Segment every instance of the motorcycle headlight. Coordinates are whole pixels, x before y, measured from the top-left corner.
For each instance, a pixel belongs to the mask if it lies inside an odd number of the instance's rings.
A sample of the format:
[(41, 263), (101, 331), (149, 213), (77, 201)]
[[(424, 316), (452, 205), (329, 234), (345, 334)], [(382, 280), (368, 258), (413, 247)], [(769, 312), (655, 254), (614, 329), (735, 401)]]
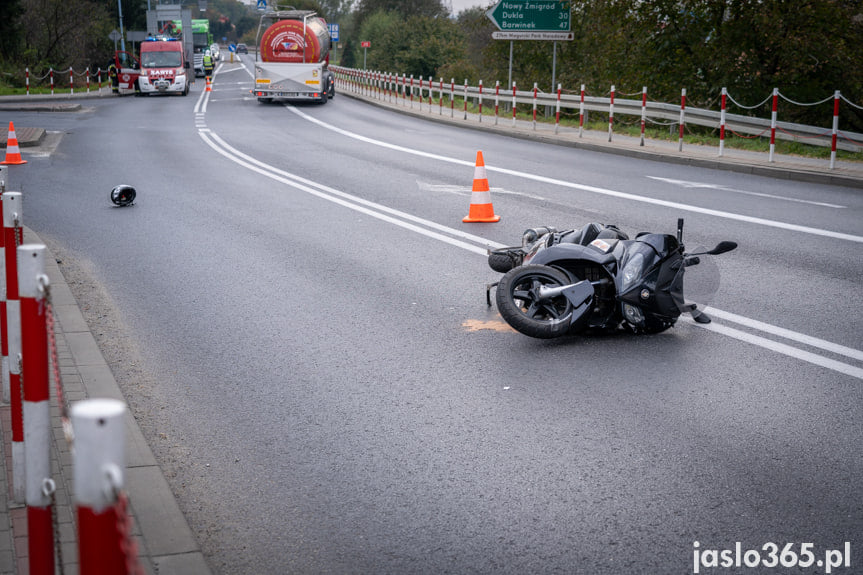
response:
[(631, 288), (641, 275), (642, 270), (644, 266), (644, 257), (642, 253), (637, 253), (630, 259), (624, 267), (621, 274), (621, 287), (620, 292), (623, 293), (627, 291)]

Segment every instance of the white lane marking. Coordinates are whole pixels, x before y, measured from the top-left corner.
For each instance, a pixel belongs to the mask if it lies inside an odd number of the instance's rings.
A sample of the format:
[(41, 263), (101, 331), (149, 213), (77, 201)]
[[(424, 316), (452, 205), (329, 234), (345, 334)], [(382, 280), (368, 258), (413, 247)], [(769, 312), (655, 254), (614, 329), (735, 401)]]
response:
[[(499, 168), (486, 164), (486, 171), (501, 173), (553, 185), (639, 202), (728, 219), (799, 232), (855, 242), (863, 243), (863, 236), (855, 235), (743, 215), (636, 195), (604, 188), (596, 187), (503, 168)], [(286, 109), (303, 118), (324, 128), (360, 141), (401, 152), (440, 161), (474, 167), (474, 162), (466, 161), (383, 142), (342, 129), (312, 117), (292, 106), (285, 106)]]
[[(486, 256), (487, 248), (498, 248), (504, 245), (381, 205), (289, 173), (262, 162), (232, 147), (213, 132), (200, 130), (199, 134), (203, 141), (216, 152), (230, 160), (248, 169), (297, 189), (373, 217), (480, 255)], [(863, 369), (736, 329), (716, 324), (698, 324), (685, 316), (683, 320), (702, 328), (844, 374), (863, 380)], [(740, 316), (714, 308), (709, 308), (711, 315), (795, 341), (856, 359), (863, 358), (863, 352)], [(487, 246), (479, 247), (396, 218), (402, 218)], [(379, 211), (386, 212), (396, 217), (389, 216)]]
[(800, 349), (792, 346), (768, 339), (733, 328), (719, 324), (712, 323), (708, 324), (698, 324), (688, 317), (681, 318), (688, 323), (701, 327), (707, 330), (734, 338), (775, 352), (854, 377), (858, 379), (863, 379), (863, 369), (809, 352)]
[(858, 350), (795, 332), (742, 316), (710, 307), (706, 307), (705, 311), (709, 316), (718, 318), (794, 341), (853, 359), (863, 362), (863, 351)]
[(838, 209), (845, 209), (847, 206), (788, 197), (771, 194), (742, 190), (725, 186), (718, 184), (714, 184), (681, 180), (674, 179), (655, 176), (646, 176), (647, 178), (677, 185), (687, 188), (698, 189), (709, 189), (725, 191), (747, 195), (807, 204)]
[[(263, 163), (242, 153), (228, 145), (214, 133), (199, 131), (201, 138), (216, 152), (248, 169), (305, 192), (393, 224), (458, 247), (485, 256), (488, 248), (503, 247), (503, 245), (490, 242), (484, 238), (442, 226), (433, 222), (368, 201), (283, 171)], [(403, 220), (398, 219), (380, 212), (386, 212), (434, 228), (444, 230), (448, 233), (485, 244), (488, 247), (480, 247), (418, 226)]]

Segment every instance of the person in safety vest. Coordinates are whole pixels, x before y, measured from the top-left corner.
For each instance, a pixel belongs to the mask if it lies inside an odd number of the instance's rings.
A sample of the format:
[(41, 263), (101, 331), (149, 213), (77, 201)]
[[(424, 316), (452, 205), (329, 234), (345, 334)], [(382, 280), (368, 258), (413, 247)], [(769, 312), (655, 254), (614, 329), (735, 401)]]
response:
[(214, 60), (209, 50), (207, 50), (204, 55), (203, 60), (203, 65), (205, 73), (205, 76), (210, 77), (212, 76), (214, 67)]
[(117, 67), (113, 59), (108, 66), (108, 75), (110, 79), (112, 90), (115, 94), (119, 92), (119, 76)]

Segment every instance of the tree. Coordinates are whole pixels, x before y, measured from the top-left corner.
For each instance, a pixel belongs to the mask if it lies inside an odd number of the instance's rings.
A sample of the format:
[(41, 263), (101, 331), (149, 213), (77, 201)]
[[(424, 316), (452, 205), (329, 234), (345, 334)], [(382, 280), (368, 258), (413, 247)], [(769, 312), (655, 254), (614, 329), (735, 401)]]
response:
[(392, 13), (398, 14), (404, 19), (414, 16), (434, 18), (449, 18), (449, 11), (440, 0), (359, 0), (354, 14), (356, 26), (361, 28), (365, 20), (377, 12)]

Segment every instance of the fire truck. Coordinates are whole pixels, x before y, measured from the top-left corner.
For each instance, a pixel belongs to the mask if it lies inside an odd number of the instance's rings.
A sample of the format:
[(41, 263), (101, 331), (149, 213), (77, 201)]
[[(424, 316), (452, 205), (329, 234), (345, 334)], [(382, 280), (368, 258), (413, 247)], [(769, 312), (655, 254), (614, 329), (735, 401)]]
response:
[(140, 53), (141, 53), (138, 86), (141, 94), (168, 93), (180, 94), (184, 96), (188, 95), (190, 82), (187, 73), (190, 67), (184, 56), (183, 43), (178, 39), (161, 36), (154, 38), (149, 38), (141, 44)]

